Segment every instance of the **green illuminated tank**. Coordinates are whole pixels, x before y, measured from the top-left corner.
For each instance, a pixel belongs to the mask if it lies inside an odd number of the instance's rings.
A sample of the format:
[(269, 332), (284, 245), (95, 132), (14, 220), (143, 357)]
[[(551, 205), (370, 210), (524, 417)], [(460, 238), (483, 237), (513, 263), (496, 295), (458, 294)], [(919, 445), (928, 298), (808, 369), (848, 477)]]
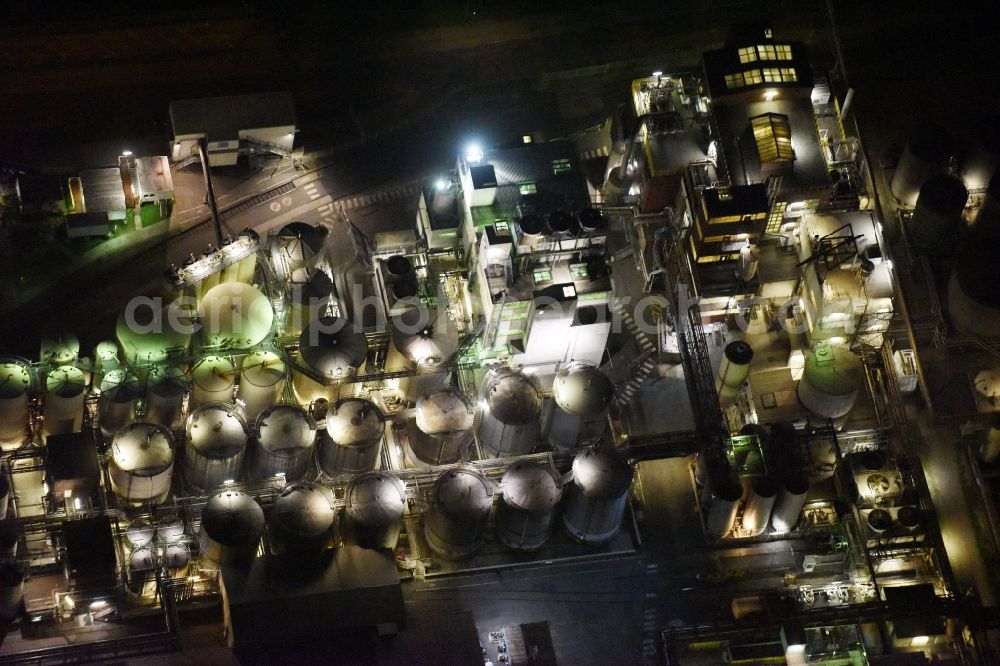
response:
[(170, 303), (160, 309), (156, 309), (155, 301), (151, 299), (151, 304), (142, 303), (127, 307), (119, 316), (116, 326), (116, 335), (124, 358), (129, 364), (141, 366), (161, 363), (165, 362), (172, 351), (181, 352), (187, 349), (193, 329), (193, 325), (190, 311), (181, 305), (179, 300)]
[(819, 344), (806, 358), (803, 376), (798, 386), (797, 393), (800, 403), (818, 420), (839, 419), (846, 416), (853, 407), (864, 378), (864, 370), (860, 359), (848, 349), (839, 345)]

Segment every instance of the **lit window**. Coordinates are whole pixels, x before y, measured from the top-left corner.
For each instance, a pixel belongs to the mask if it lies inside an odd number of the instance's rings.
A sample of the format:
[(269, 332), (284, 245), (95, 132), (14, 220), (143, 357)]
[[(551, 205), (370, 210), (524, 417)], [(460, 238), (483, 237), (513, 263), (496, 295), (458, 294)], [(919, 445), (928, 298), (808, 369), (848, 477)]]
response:
[(728, 89), (736, 89), (744, 86), (743, 72), (725, 75), (725, 84)]
[(550, 281), (552, 279), (552, 275), (551, 270), (547, 269), (535, 269), (533, 272), (533, 278), (535, 283), (538, 283)]
[(776, 50), (774, 45), (758, 45), (757, 49), (761, 60), (776, 60)]
[(781, 68), (782, 77), (783, 81), (789, 82), (793, 82), (797, 81), (797, 76), (796, 72), (794, 68)]
[(760, 69), (750, 69), (752, 70), (747, 70), (743, 73), (745, 85), (753, 85), (762, 83), (762, 77)]
[(577, 264), (570, 264), (569, 270), (570, 276), (574, 279), (585, 279), (588, 277), (588, 273), (587, 268), (585, 263), (581, 263)]
[(778, 82), (782, 81), (781, 74), (781, 70), (778, 68), (765, 68), (762, 70), (763, 78), (764, 82)]
[(754, 47), (747, 47), (745, 48), (741, 48), (738, 50), (740, 62), (742, 64), (753, 62), (757, 60), (757, 56)]
[(786, 45), (775, 45), (775, 59), (780, 60), (792, 60), (792, 50), (790, 45), (784, 44)]
[(519, 193), (522, 195), (534, 194), (537, 193), (537, 188), (535, 183), (530, 182), (528, 183), (524, 183), (519, 185)]
[(552, 161), (553, 171), (554, 174), (557, 174), (570, 171), (571, 167), (570, 161), (567, 159), (558, 159)]
[(751, 118), (751, 124), (761, 163), (778, 162), (786, 162), (794, 159), (794, 152), (791, 145), (791, 134), (787, 115), (768, 113)]
[(509, 224), (505, 221), (497, 221), (494, 226), (496, 231), (501, 234), (509, 234), (510, 232)]

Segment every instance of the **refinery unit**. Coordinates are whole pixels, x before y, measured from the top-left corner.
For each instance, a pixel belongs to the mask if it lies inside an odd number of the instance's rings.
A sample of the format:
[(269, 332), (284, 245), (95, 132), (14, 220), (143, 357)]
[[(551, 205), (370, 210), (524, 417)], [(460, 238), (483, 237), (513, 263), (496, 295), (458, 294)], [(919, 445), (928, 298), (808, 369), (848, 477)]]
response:
[[(241, 648), (330, 628), (396, 631), (406, 626), (402, 587), (429, 578), (649, 552), (673, 538), (685, 566), (714, 566), (712, 620), (658, 625), (657, 652), (670, 663), (713, 664), (766, 658), (792, 664), (895, 663), (893, 655), (924, 653), (963, 664), (988, 650), (956, 588), (901, 401), (921, 383), (917, 344), (891, 326), (901, 314), (898, 256), (936, 276), (954, 327), (977, 340), (998, 329), (1000, 306), (983, 277), (995, 261), (984, 243), (1000, 233), (1000, 153), (993, 130), (959, 172), (952, 145), (933, 129), (908, 143), (891, 180), (906, 241), (886, 240), (867, 162), (823, 76), (812, 67), (804, 46), (759, 27), (735, 30), (723, 48), (704, 54), (703, 73), (655, 74), (632, 82), (629, 102), (614, 113), (604, 182), (588, 184), (576, 145), (566, 139), (464, 152), (451, 173), (422, 189), (416, 219), (398, 235), (366, 243), (368, 312), (329, 259), (330, 229), (294, 221), (264, 235), (247, 229), (166, 270), (163, 291), (132, 301), (109, 338), (90, 349), (67, 331), (40, 340), (38, 359), (0, 358), (1, 613), (21, 625), (21, 643), (91, 630), (97, 640), (170, 645), (186, 610), (220, 604), (229, 645)], [(997, 410), (1000, 370), (971, 379), (982, 415)], [(974, 454), (995, 482), (1000, 436), (995, 419)], [(972, 228), (959, 247), (946, 243), (966, 223)], [(678, 517), (670, 533), (657, 513)]]

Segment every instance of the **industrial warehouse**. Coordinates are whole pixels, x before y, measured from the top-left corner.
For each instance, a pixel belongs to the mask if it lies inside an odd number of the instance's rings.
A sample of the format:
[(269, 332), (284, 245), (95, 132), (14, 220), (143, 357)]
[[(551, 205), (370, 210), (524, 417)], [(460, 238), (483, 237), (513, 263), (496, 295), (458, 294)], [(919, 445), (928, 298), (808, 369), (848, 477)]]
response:
[[(994, 337), (1000, 321), (991, 239), (1000, 236), (1000, 148), (992, 123), (972, 149), (960, 148), (943, 127), (922, 126), (885, 173), (894, 201), (880, 201), (872, 167), (829, 81), (810, 61), (805, 45), (755, 24), (732, 29), (723, 47), (703, 54), (703, 72), (656, 72), (633, 81), (607, 123), (564, 138), (467, 147), (448, 174), (421, 183), (393, 230), (371, 233), (343, 206), (324, 225), (292, 220), (225, 236), (213, 192), (211, 168), (239, 160), (233, 145), (216, 165), (206, 119), (234, 98), (189, 101), (171, 160), (202, 166), (217, 242), (164, 268), (161, 290), (133, 297), (104, 340), (82, 343), (69, 324), (37, 341), (38, 357), (0, 356), (0, 612), (8, 626), (0, 657), (22, 664), (125, 658), (178, 649), (186, 626), (214, 626), (238, 658), (317, 660), (346, 646), (366, 652), (367, 663), (556, 664), (559, 625), (542, 616), (486, 627), (463, 608), (429, 619), (413, 612), (429, 585), (536, 576), (564, 567), (635, 562), (651, 577), (668, 567), (691, 579), (677, 594), (678, 614), (649, 613), (641, 636), (647, 664), (992, 664), (985, 612), (976, 596), (957, 588), (919, 454), (907, 401), (926, 391), (925, 374), (944, 373), (913, 329), (902, 295), (935, 304), (967, 349), (951, 401), (972, 400), (988, 424), (966, 451), (980, 480), (994, 480), (1000, 449), (997, 360), (973, 340)], [(295, 125), (288, 94), (254, 96), (263, 117), (242, 124), (272, 128), (290, 156)]]

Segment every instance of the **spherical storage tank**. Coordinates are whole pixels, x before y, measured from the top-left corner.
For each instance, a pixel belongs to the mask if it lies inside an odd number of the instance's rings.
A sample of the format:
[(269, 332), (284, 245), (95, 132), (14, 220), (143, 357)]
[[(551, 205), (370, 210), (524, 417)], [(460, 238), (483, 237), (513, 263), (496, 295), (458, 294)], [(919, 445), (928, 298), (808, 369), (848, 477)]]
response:
[(212, 496), (203, 509), (199, 537), (199, 544), (202, 557), (217, 565), (246, 563), (255, 557), (265, 522), (263, 510), (254, 499), (239, 489), (227, 489)]
[(268, 533), (272, 551), (278, 555), (293, 555), (302, 557), (321, 554), (332, 542), (336, 525), (335, 497), (330, 489), (314, 483), (297, 483), (285, 488), (277, 500), (268, 518)]
[(906, 205), (913, 206), (917, 199), (920, 188), (927, 179), (943, 170), (955, 151), (953, 138), (946, 128), (934, 122), (925, 122), (916, 128), (904, 148), (892, 177), (890, 185), (892, 193), (897, 200)]
[(130, 503), (158, 503), (164, 500), (170, 491), (174, 457), (173, 441), (169, 430), (158, 424), (146, 421), (137, 421), (127, 425), (115, 433), (111, 446), (109, 462), (109, 472), (112, 488), (117, 495)]
[(527, 551), (536, 550), (544, 545), (550, 534), (554, 511), (562, 493), (558, 475), (547, 465), (535, 461), (519, 460), (509, 467), (502, 478), (502, 494), (495, 521), (495, 531), (498, 539), (512, 549)]
[(633, 469), (613, 448), (605, 447), (589, 448), (579, 453), (574, 460), (572, 469), (574, 480), (563, 516), (564, 528), (573, 538), (587, 544), (598, 544), (610, 540), (619, 529), (627, 500), (627, 493), (632, 481)]
[(920, 188), (915, 208), (907, 226), (907, 232), (911, 246), (915, 251), (933, 257), (947, 256), (955, 250), (957, 239), (964, 225), (962, 213), (968, 199), (968, 192), (960, 179), (947, 174), (937, 174), (927, 179)]
[(810, 413), (810, 420), (822, 425), (831, 419), (836, 423), (843, 420), (853, 407), (863, 380), (864, 372), (861, 362), (856, 355), (846, 348), (838, 345), (820, 344), (807, 356), (802, 378), (797, 386), (797, 394), (799, 401)]
[(444, 472), (437, 480), (433, 489), (431, 505), (424, 514), (424, 533), (429, 545), (437, 554), (450, 559), (461, 559), (471, 556), (481, 548), (486, 534), (494, 492), (494, 485), (474, 468), (463, 467)]
[(303, 408), (297, 405), (280, 403), (266, 409), (260, 414), (256, 422), (257, 444), (253, 462), (254, 478), (262, 479), (281, 474), (290, 481), (299, 479), (308, 471), (316, 438), (316, 423)]
[(192, 408), (198, 405), (211, 402), (231, 402), (233, 397), (233, 389), (235, 384), (236, 372), (234, 365), (227, 357), (210, 355), (202, 358), (195, 364), (192, 370), (192, 391), (189, 403)]
[(257, 345), (270, 333), (274, 314), (270, 300), (254, 286), (240, 282), (232, 282), (218, 285), (207, 291), (198, 306), (199, 321), (202, 327), (203, 345), (225, 349), (246, 349)]
[(44, 435), (61, 434), (79, 432), (82, 426), (86, 379), (83, 371), (75, 366), (60, 366), (49, 372), (46, 378), (46, 393), (44, 415)]
[(108, 372), (103, 376), (100, 387), (101, 392), (98, 401), (98, 407), (100, 427), (104, 437), (112, 437), (115, 432), (134, 418), (136, 405), (142, 393), (140, 382), (136, 376), (124, 368), (119, 368)]
[(406, 487), (400, 480), (387, 472), (375, 471), (358, 475), (351, 480), (347, 488), (344, 527), (344, 532), (354, 542), (363, 547), (394, 549), (397, 543), (400, 529), (400, 524), (406, 505)]
[(484, 382), (484, 396), (485, 404), (482, 412), (478, 435), (485, 454), (490, 457), (502, 457), (522, 455), (530, 452), (538, 443), (540, 435), (539, 419), (541, 407), (541, 396), (537, 384), (530, 378), (522, 373), (505, 368), (491, 370)]
[(238, 398), (242, 403), (243, 410), (248, 420), (254, 420), (265, 409), (278, 401), (285, 386), (285, 363), (274, 351), (258, 350), (247, 355), (243, 362), (238, 393)]
[(7, 450), (19, 446), (27, 435), (28, 404), (28, 395), (31, 388), (31, 379), (28, 361), (6, 357), (0, 360), (0, 449)]
[(417, 400), (415, 421), (408, 427), (408, 443), (410, 452), (420, 461), (431, 465), (450, 464), (459, 461), (473, 440), (474, 409), (468, 398), (457, 389), (449, 386), (423, 395)]
[(194, 490), (205, 492), (227, 481), (239, 480), (240, 473), (248, 439), (248, 429), (246, 423), (233, 406), (220, 403), (209, 403), (198, 408), (189, 415), (186, 425), (186, 445), (184, 461), (184, 476), (187, 483)]
[(559, 370), (553, 384), (553, 391), (556, 404), (564, 411), (570, 414), (586, 417), (601, 417), (608, 408), (613, 398), (614, 390), (610, 380), (594, 366), (580, 363), (571, 363)]
[(160, 365), (155, 367), (150, 371), (147, 384), (146, 418), (170, 427), (175, 423), (181, 414), (184, 395), (188, 387), (187, 377), (179, 367), (171, 365)]
[(116, 336), (125, 360), (133, 366), (141, 366), (166, 362), (171, 352), (182, 352), (187, 349), (194, 326), (190, 311), (178, 299), (161, 308), (143, 305), (133, 308), (127, 308), (119, 316), (116, 326)]
[(373, 470), (377, 465), (380, 446), (385, 429), (385, 417), (376, 405), (367, 400), (359, 398), (346, 398), (337, 401), (327, 412), (325, 434), (320, 433), (318, 455), (320, 466), (325, 473), (334, 477), (346, 474), (353, 474)]
[[(327, 381), (346, 379), (354, 375), (357, 369), (364, 363), (367, 353), (367, 341), (363, 333), (345, 318), (322, 317), (310, 323), (301, 333), (299, 340), (298, 362)], [(311, 402), (318, 398), (333, 399), (338, 390), (336, 386), (331, 387), (317, 382), (302, 372), (293, 372), (293, 385), (298, 399), (303, 402)]]

